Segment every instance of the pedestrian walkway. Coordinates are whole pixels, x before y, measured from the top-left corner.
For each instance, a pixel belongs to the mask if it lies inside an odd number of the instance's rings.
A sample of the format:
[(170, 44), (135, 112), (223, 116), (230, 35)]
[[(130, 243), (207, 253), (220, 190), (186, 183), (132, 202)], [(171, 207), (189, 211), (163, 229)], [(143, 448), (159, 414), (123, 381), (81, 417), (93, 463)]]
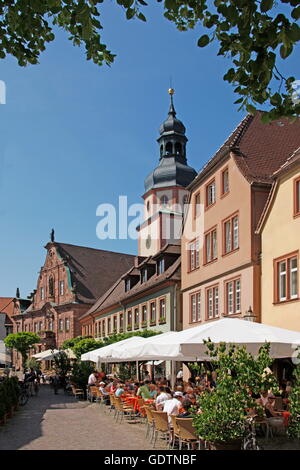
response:
[[(30, 398), (29, 402), (18, 410), (16, 414), (9, 420), (5, 426), (0, 427), (0, 450), (129, 450), (152, 449), (151, 444), (145, 440), (145, 425), (124, 422), (116, 424), (111, 413), (104, 413), (99, 404), (85, 401), (78, 401), (73, 397), (65, 395), (61, 389), (58, 395), (55, 395), (49, 385), (41, 385), (38, 396)], [(164, 448), (160, 444), (157, 448)]]

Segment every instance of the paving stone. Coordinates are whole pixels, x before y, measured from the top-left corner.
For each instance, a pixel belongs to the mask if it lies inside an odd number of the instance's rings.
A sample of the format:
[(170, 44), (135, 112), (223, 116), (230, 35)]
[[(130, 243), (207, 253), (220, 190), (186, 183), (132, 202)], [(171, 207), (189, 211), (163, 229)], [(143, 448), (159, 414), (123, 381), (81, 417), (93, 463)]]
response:
[[(140, 423), (129, 423), (124, 420), (120, 423), (115, 423), (112, 413), (105, 412), (99, 404), (79, 401), (72, 397), (65, 395), (61, 389), (56, 396), (48, 385), (41, 385), (38, 396), (31, 397), (25, 407), (20, 407), (16, 414), (9, 420), (5, 426), (0, 427), (0, 450), (129, 450), (152, 449), (152, 445), (145, 439), (146, 426)], [(165, 448), (165, 444), (160, 441), (156, 448), (161, 449)]]

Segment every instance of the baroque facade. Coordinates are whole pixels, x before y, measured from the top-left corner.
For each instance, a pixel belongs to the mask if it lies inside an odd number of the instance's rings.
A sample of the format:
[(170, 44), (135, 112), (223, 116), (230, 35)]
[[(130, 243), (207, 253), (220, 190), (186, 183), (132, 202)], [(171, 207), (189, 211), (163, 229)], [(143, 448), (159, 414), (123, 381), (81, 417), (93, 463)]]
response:
[(30, 306), (24, 312), (20, 312), (13, 315), (14, 325), (14, 332), (25, 331), (30, 331), (39, 335), (41, 339), (40, 344), (36, 345), (36, 353), (51, 348), (59, 348), (65, 340), (70, 339), (81, 334), (79, 319), (111, 285), (116, 279), (133, 265), (134, 257), (130, 255), (101, 250), (56, 242), (53, 240), (45, 246), (47, 252), (45, 263), (41, 269), (37, 282), (37, 287), (32, 296)]

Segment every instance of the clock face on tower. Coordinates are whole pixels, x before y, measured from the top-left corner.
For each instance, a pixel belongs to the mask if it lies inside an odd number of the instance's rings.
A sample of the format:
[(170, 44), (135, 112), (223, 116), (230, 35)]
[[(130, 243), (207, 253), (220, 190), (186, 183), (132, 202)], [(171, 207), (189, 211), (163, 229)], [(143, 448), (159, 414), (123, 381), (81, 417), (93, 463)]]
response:
[(146, 240), (146, 247), (148, 250), (151, 246), (151, 235), (149, 234)]

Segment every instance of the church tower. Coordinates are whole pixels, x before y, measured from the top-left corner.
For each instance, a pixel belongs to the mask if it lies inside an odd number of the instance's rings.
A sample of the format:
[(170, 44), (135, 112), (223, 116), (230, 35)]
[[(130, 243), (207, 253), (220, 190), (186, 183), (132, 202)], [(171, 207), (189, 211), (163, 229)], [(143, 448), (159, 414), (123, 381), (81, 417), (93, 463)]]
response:
[(187, 164), (186, 151), (186, 145), (188, 140), (185, 134), (186, 129), (182, 122), (177, 119), (173, 101), (174, 90), (170, 87), (169, 91), (170, 99), (170, 106), (167, 119), (162, 124), (159, 130), (160, 136), (157, 140), (159, 144), (160, 154), (159, 165), (145, 178), (145, 192), (143, 196), (144, 202), (144, 223), (138, 228), (139, 234), (139, 246), (138, 248), (139, 256), (150, 256), (155, 254), (159, 251), (168, 243), (180, 244), (180, 239), (184, 206), (188, 201), (189, 192), (185, 189), (197, 175), (196, 171)]

